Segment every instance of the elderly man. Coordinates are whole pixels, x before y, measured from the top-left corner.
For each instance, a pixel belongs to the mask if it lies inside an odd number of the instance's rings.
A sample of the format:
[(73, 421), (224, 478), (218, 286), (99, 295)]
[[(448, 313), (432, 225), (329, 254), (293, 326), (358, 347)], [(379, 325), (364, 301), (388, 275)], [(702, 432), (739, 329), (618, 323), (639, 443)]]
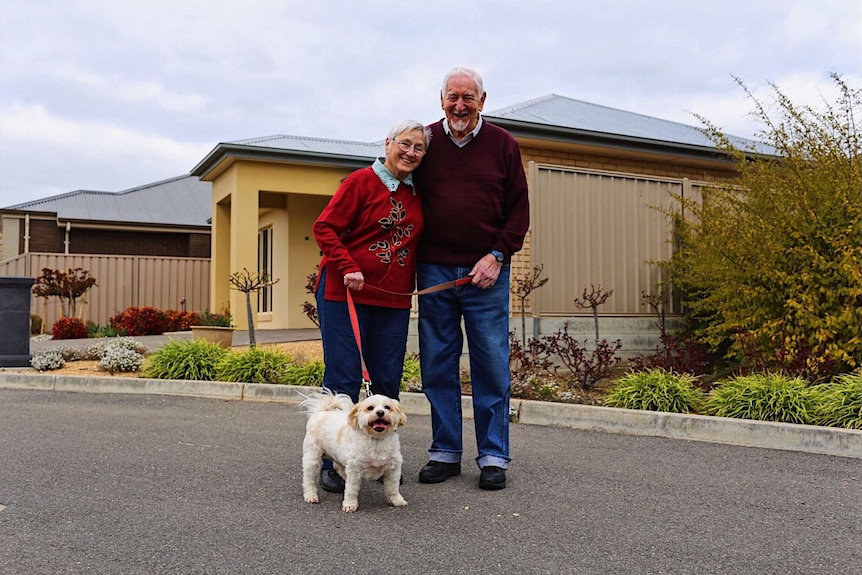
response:
[(419, 345), (423, 387), (432, 409), (432, 439), (428, 462), (419, 473), (420, 483), (439, 483), (461, 473), (462, 435), (461, 389), (459, 364), (463, 345), (462, 319), (465, 327), (469, 353), (475, 428), (480, 472), (479, 487), (488, 490), (504, 489), (509, 461), (509, 414), (510, 392), (509, 350), (509, 291), (511, 255), (521, 249), (529, 224), (528, 188), (518, 144), (508, 132), (481, 118), (486, 96), (481, 76), (468, 68), (454, 68), (444, 78), (440, 99), (445, 118), (429, 126), (434, 142), (414, 176), (419, 183), (426, 224), (419, 248), (418, 285), (421, 289), (468, 275), (473, 278), (469, 285), (419, 296)]

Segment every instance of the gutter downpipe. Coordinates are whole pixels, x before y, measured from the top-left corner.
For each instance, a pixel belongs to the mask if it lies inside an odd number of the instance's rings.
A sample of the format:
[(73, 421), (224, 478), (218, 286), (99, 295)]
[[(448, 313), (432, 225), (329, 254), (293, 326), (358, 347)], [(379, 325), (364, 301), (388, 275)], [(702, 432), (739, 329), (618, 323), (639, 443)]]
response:
[(29, 254), (30, 226), (30, 215), (25, 213), (25, 219), (24, 242), (24, 248), (23, 250), (24, 254)]

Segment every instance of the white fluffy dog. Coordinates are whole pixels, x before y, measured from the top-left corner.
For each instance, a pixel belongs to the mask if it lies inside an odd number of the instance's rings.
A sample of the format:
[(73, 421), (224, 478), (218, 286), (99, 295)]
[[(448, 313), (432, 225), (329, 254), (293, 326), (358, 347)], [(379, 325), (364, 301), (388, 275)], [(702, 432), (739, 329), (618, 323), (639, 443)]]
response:
[(321, 395), (305, 399), (300, 408), (309, 415), (303, 446), (303, 496), (307, 503), (319, 503), (317, 483), (322, 465), (321, 457), (325, 456), (333, 460), (335, 469), (346, 480), (342, 510), (346, 512), (355, 512), (358, 508), (358, 496), (362, 479), (376, 480), (382, 476), (385, 495), (392, 506), (407, 506), (399, 490), (403, 458), (396, 429), (406, 423), (406, 416), (398, 401), (382, 395), (374, 395), (354, 405), (349, 396), (342, 394), (334, 395), (325, 389)]

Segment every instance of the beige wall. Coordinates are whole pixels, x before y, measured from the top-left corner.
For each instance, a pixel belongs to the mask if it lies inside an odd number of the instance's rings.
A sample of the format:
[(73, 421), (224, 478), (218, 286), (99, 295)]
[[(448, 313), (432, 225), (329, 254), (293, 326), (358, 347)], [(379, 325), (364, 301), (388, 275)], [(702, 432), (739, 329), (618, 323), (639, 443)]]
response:
[[(724, 162), (659, 157), (629, 152), (614, 155), (581, 146), (521, 140), (522, 155), (531, 190), (531, 230), (523, 249), (513, 261), (513, 277), (530, 274), (534, 265), (542, 264), (548, 283), (527, 298), (527, 312), (535, 316), (574, 316), (591, 314), (591, 310), (578, 309), (573, 302), (593, 286), (614, 290), (614, 294), (598, 310), (605, 315), (652, 315), (652, 310), (640, 304), (642, 292), (657, 293), (656, 284), (663, 279), (658, 268), (646, 262), (666, 259), (670, 254), (670, 231), (666, 219), (652, 206), (667, 206), (670, 190), (691, 189), (690, 181), (725, 180), (734, 176), (731, 166)], [(513, 313), (520, 313), (520, 299), (512, 302)], [(667, 309), (674, 310), (676, 305), (671, 294)]]
[(594, 288), (614, 292), (599, 309), (602, 314), (626, 315), (653, 314), (652, 310), (641, 303), (642, 294), (658, 294), (658, 284), (666, 279), (661, 269), (654, 262), (668, 260), (672, 254), (671, 229), (663, 210), (672, 209), (676, 203), (669, 194), (681, 194), (683, 181), (652, 176), (637, 176), (531, 164), (534, 203), (533, 257), (544, 264), (549, 281), (535, 296), (536, 312), (542, 316), (592, 314), (591, 309), (579, 309), (574, 303)]
[(2, 235), (0, 235), (0, 261), (11, 258), (19, 255), (19, 241), (21, 220), (17, 218), (2, 217), (2, 221), (0, 221)]

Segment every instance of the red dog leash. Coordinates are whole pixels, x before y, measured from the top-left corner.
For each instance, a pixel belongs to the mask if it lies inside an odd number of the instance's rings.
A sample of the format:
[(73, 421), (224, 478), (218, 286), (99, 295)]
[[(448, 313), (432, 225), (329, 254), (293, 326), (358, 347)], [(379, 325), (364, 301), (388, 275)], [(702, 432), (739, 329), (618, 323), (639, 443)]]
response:
[[(350, 289), (347, 287), (347, 300), (349, 315), (357, 346), (359, 351), (362, 375), (362, 383), (367, 398), (371, 396), (371, 382), (370, 377), (364, 357), (361, 340), (358, 318)], [(365, 283), (365, 286), (388, 294), (408, 296), (429, 294), (451, 288), (464, 285), (472, 281), (472, 277), (468, 276), (435, 285), (421, 290), (408, 293), (394, 292)]]

